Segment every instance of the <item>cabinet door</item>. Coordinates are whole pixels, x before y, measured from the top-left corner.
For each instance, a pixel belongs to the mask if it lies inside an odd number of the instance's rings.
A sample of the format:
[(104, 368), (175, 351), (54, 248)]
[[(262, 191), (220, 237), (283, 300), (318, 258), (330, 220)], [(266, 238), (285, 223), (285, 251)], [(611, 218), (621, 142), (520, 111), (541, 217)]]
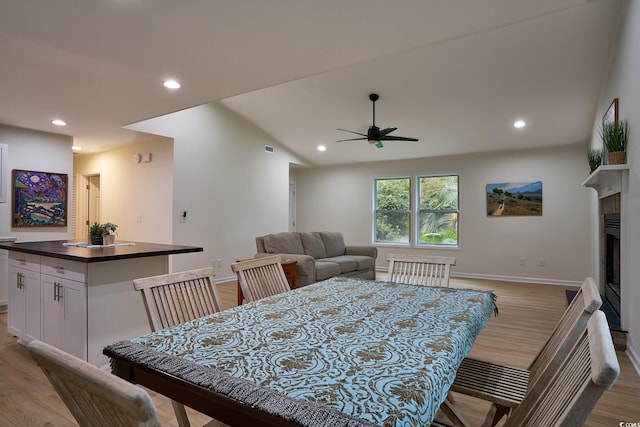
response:
[(42, 340), (64, 351), (82, 359), (87, 360), (87, 338), (86, 331), (87, 323), (86, 306), (86, 293), (84, 284), (53, 276), (42, 274), (43, 321), (43, 327)]
[(24, 309), (25, 313), (25, 323), (23, 339), (27, 342), (34, 340), (40, 340), (42, 327), (41, 304), (41, 291), (40, 274), (32, 271), (26, 271), (24, 279), (25, 303)]
[(8, 291), (9, 295), (8, 332), (22, 339), (24, 330), (25, 318), (25, 293), (22, 285), (23, 281), (22, 277), (23, 271), (16, 268), (9, 268), (9, 287)]
[(41, 336), (41, 298), (40, 279), (39, 274), (35, 272), (14, 267), (10, 267), (9, 272), (9, 309), (8, 332), (27, 342), (34, 340), (39, 340)]

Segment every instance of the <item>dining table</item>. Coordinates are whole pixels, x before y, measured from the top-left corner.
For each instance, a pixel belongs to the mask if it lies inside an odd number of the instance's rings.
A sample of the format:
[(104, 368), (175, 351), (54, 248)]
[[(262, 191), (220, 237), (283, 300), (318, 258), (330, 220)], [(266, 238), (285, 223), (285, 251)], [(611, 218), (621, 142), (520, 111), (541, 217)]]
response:
[(166, 329), (114, 343), (104, 348), (114, 374), (150, 389), (229, 425), (334, 426), (429, 426), (447, 397), (459, 366), (493, 313), (497, 313), (495, 295), (489, 291), (469, 289), (420, 286), (340, 276), (229, 309)]

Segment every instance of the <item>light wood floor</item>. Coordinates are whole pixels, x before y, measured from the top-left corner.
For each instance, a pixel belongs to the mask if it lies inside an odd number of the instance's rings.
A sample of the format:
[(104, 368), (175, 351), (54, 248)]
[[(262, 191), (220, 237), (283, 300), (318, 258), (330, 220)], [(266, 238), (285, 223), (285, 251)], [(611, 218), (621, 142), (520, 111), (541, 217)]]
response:
[[(561, 315), (565, 307), (564, 287), (559, 286), (487, 281), (452, 279), (451, 286), (493, 290), (498, 298), (499, 316), (491, 318), (474, 345), (471, 355), (494, 361), (526, 367), (539, 349)], [(0, 427), (20, 426), (68, 426), (77, 425), (44, 376), (31, 359), (24, 347), (16, 342), (15, 338), (7, 332), (7, 314), (0, 314)], [(586, 426), (617, 427), (622, 423), (640, 423), (640, 380), (626, 354), (618, 351), (621, 374), (613, 388), (605, 393), (588, 419)], [(456, 405), (472, 425), (480, 425), (488, 408), (488, 404), (455, 393)], [(160, 421), (165, 426), (177, 426), (169, 400), (155, 393), (150, 392), (158, 411)], [(219, 285), (225, 309), (236, 305), (236, 283), (226, 283)], [(203, 415), (190, 411), (193, 426), (201, 425), (209, 420)]]

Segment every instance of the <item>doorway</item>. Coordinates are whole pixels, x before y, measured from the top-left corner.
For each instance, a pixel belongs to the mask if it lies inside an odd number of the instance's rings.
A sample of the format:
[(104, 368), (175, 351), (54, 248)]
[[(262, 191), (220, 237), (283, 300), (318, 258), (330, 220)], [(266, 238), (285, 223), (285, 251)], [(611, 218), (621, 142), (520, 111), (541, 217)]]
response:
[(97, 174), (82, 175), (81, 180), (82, 185), (79, 186), (78, 195), (78, 208), (77, 206), (78, 217), (75, 240), (88, 240), (88, 227), (95, 222), (101, 223), (101, 207), (100, 182), (101, 178), (99, 173)]

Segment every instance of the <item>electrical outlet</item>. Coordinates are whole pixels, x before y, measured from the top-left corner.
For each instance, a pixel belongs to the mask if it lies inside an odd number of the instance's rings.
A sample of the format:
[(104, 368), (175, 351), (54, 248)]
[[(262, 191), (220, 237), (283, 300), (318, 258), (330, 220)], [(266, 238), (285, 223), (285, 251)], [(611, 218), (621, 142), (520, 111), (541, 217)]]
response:
[(185, 211), (180, 215), (179, 219), (179, 223), (186, 223), (187, 221), (187, 212)]
[(142, 215), (141, 214), (137, 214), (136, 217), (136, 223), (142, 223), (143, 219)]
[(216, 262), (216, 268), (221, 268), (222, 266), (222, 259), (217, 259)]
[(545, 258), (541, 257), (540, 259), (539, 257), (539, 267), (544, 267), (546, 264)]
[(525, 257), (521, 257), (520, 260), (520, 266), (526, 266), (526, 259)]

